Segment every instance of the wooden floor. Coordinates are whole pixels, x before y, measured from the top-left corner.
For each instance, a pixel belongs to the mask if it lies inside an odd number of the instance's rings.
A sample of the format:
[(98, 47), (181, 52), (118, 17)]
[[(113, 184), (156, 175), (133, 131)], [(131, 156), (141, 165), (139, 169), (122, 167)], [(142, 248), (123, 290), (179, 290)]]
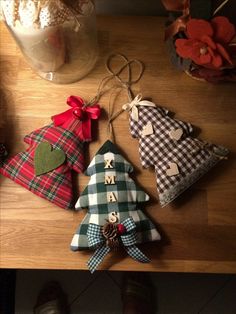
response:
[[(235, 160), (236, 146), (236, 84), (213, 85), (194, 80), (172, 67), (163, 41), (164, 19), (152, 17), (99, 17), (98, 21), (100, 50), (100, 56), (95, 68), (87, 77), (76, 83), (68, 85), (54, 85), (38, 77), (27, 64), (3, 24), (1, 26), (1, 99), (6, 121), (4, 132), (11, 154), (25, 150), (26, 146), (23, 142), (24, 135), (51, 122), (49, 117), (67, 109), (66, 100), (69, 95), (78, 95), (89, 101), (95, 94), (100, 80), (107, 75), (104, 64), (108, 55), (114, 52), (124, 53), (127, 57), (141, 59), (145, 64), (146, 68), (143, 78), (134, 88), (135, 93), (141, 92), (146, 97), (176, 113), (175, 117), (196, 125), (202, 139), (228, 147), (231, 152), (228, 161), (223, 161), (169, 206), (162, 209), (158, 203), (154, 170), (143, 170), (139, 162), (138, 149), (138, 142), (129, 135), (127, 113), (120, 116), (114, 123), (117, 144), (131, 163), (135, 166), (137, 182), (150, 194), (152, 200), (146, 207), (146, 212), (158, 226), (163, 239), (160, 243), (143, 244), (142, 249), (153, 261), (149, 264), (140, 264), (127, 257), (125, 253), (111, 253), (100, 269), (121, 270), (236, 273), (236, 164)], [(74, 253), (69, 248), (72, 237), (85, 212), (77, 213), (59, 208), (45, 200), (39, 198), (10, 180), (1, 176), (0, 180), (1, 194), (1, 250), (0, 267), (8, 268), (86, 269), (86, 262), (92, 252)], [(107, 118), (104, 113), (100, 121), (95, 141), (90, 144), (87, 150), (87, 163), (91, 158), (106, 139)], [(78, 179), (79, 191), (83, 190), (89, 179), (81, 174)], [(109, 95), (105, 95), (99, 103), (107, 112)], [(116, 111), (126, 102), (126, 95), (116, 101)]]

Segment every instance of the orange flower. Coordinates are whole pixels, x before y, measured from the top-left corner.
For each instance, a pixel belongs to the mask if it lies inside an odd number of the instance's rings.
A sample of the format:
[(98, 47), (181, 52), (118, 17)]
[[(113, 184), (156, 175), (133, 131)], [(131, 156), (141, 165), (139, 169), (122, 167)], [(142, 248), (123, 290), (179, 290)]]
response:
[(189, 58), (199, 65), (210, 68), (219, 68), (226, 63), (232, 65), (232, 61), (227, 49), (228, 44), (232, 41), (236, 33), (234, 25), (230, 23), (228, 19), (222, 16), (214, 17), (210, 22), (204, 20), (198, 19), (190, 19), (186, 26), (186, 33), (187, 39), (177, 39), (175, 43), (178, 55), (184, 58)]

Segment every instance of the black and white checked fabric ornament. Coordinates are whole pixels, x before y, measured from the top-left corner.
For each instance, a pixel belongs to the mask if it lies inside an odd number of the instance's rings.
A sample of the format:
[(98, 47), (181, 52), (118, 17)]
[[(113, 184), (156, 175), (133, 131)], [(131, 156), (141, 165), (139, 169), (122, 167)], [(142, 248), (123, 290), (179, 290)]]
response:
[(171, 202), (208, 171), (220, 160), (224, 158), (229, 153), (226, 148), (212, 144), (207, 143), (191, 136), (193, 129), (192, 125), (188, 123), (173, 119), (168, 114), (168, 110), (157, 106), (153, 103), (148, 101), (141, 101), (139, 94), (131, 103), (123, 106), (124, 110), (128, 110), (130, 114), (130, 129), (131, 135), (139, 140), (139, 149), (141, 165), (145, 168), (154, 166), (156, 175), (157, 187), (161, 206), (164, 206)]
[[(108, 140), (99, 150), (92, 160), (85, 173), (91, 177), (87, 186), (80, 196), (76, 204), (76, 209), (88, 208), (88, 212), (81, 223), (72, 240), (71, 247), (73, 251), (89, 249), (95, 250), (95, 252), (88, 262), (88, 266), (91, 272), (95, 270), (109, 251), (118, 247), (123, 247), (132, 258), (140, 262), (146, 263), (150, 261), (138, 248), (135, 244), (151, 241), (160, 240), (160, 236), (153, 223), (144, 213), (141, 208), (142, 204), (149, 200), (149, 196), (131, 179), (129, 175), (133, 170), (132, 165), (126, 160), (122, 156), (114, 144)], [(114, 223), (114, 228), (111, 227)]]

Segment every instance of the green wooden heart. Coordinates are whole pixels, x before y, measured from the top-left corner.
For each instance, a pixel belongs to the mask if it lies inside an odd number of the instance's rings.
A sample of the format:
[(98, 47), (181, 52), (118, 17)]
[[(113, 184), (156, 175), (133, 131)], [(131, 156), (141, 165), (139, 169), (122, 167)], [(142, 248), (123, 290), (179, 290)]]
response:
[(38, 176), (49, 172), (55, 169), (61, 165), (65, 162), (66, 156), (64, 152), (60, 149), (55, 149), (54, 151), (50, 143), (46, 142), (41, 142), (37, 147), (35, 151), (34, 157), (34, 161), (35, 175)]

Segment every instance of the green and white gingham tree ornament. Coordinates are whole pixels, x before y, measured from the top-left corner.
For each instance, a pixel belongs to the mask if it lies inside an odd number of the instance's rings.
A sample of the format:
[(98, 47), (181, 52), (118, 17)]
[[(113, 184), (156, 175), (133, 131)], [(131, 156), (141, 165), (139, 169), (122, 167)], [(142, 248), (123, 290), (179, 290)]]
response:
[(160, 240), (160, 235), (151, 221), (143, 212), (139, 205), (149, 200), (149, 196), (129, 177), (129, 173), (133, 172), (133, 168), (131, 164), (123, 158), (116, 146), (108, 139), (95, 155), (87, 169), (85, 174), (91, 177), (87, 186), (80, 196), (76, 204), (76, 209), (88, 208), (88, 212), (81, 223), (72, 240), (70, 248), (74, 251), (89, 249), (95, 250), (95, 252), (88, 262), (88, 269), (93, 273), (105, 257), (111, 250), (123, 247), (132, 258), (140, 262), (146, 263), (150, 261), (141, 251), (136, 245), (145, 242)]

